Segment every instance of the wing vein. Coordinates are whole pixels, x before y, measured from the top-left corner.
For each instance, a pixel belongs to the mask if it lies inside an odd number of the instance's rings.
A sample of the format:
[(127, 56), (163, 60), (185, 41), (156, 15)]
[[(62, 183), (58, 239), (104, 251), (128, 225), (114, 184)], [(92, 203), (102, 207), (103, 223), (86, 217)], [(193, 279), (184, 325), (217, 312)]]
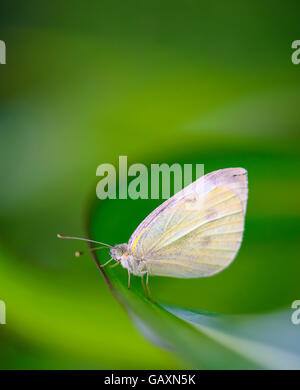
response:
[[(230, 216), (235, 215), (241, 213), (241, 210), (228, 214), (224, 215), (224, 216), (213, 219), (208, 221), (203, 221), (205, 222), (201, 223), (193, 228), (189, 230), (183, 234), (176, 238), (172, 241), (163, 246), (164, 247), (168, 246), (168, 245), (172, 244), (182, 238), (188, 235), (195, 230), (205, 225), (213, 222), (217, 220), (221, 220)], [(163, 247), (158, 247), (157, 250), (159, 250)]]

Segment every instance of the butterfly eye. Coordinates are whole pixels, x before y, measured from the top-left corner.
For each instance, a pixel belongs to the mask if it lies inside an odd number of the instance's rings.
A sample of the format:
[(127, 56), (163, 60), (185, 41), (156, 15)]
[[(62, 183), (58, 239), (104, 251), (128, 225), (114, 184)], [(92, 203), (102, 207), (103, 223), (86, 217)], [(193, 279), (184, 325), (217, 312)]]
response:
[(115, 252), (118, 257), (121, 257), (123, 255), (123, 251), (122, 248), (116, 248), (116, 252)]
[(123, 247), (121, 246), (117, 246), (112, 248), (111, 247), (110, 253), (112, 257), (116, 260), (120, 260), (124, 253)]

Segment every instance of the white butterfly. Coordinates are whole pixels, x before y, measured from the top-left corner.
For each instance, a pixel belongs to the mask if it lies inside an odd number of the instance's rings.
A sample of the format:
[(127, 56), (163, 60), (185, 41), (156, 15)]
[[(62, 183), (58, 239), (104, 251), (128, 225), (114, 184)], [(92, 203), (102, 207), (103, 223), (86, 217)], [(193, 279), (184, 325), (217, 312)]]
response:
[[(200, 178), (166, 201), (151, 213), (137, 228), (127, 244), (120, 244), (110, 248), (111, 259), (105, 265), (114, 260), (128, 270), (128, 287), (130, 287), (130, 273), (143, 277), (146, 273), (147, 288), (150, 296), (149, 283), (149, 275), (156, 275), (183, 278), (196, 278), (214, 275), (227, 267), (234, 259), (240, 247), (242, 240), (248, 192), (247, 171), (242, 168), (229, 168), (212, 172)], [(58, 235), (61, 239), (67, 237)]]

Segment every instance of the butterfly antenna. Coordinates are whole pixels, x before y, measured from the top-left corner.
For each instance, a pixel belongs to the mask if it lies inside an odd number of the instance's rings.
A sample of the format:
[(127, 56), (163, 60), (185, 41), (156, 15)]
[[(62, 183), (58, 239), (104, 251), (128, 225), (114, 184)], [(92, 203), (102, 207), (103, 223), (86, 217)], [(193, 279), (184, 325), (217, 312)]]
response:
[(57, 234), (57, 237), (61, 239), (69, 239), (80, 240), (88, 242), (95, 243), (102, 245), (106, 247), (111, 248), (112, 246), (108, 244), (97, 241), (92, 240), (84, 238), (76, 237), (66, 236), (59, 234)]
[(108, 248), (105, 246), (102, 246), (98, 247), (92, 248), (86, 251), (76, 251), (75, 254), (76, 257), (79, 257), (87, 253), (93, 252), (97, 250), (105, 248), (106, 249)]

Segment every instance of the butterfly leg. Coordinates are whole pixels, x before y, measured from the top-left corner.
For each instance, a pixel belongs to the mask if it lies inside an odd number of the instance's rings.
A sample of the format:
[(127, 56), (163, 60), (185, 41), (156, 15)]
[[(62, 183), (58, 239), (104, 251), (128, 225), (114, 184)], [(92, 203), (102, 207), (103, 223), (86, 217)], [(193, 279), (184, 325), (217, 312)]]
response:
[(149, 272), (147, 272), (146, 283), (148, 294), (153, 303), (156, 303), (153, 298), (150, 291), (149, 284)]
[(117, 261), (117, 262), (109, 267), (109, 268), (113, 268), (120, 264), (120, 261)]
[(141, 276), (141, 280), (142, 286), (146, 297), (147, 299), (147, 293), (144, 282), (143, 277), (144, 275)]
[(99, 266), (102, 268), (108, 264), (115, 259), (111, 258), (111, 259), (107, 261), (107, 262), (102, 265)]
[(128, 289), (130, 289), (130, 277), (131, 275), (129, 269), (128, 271)]

